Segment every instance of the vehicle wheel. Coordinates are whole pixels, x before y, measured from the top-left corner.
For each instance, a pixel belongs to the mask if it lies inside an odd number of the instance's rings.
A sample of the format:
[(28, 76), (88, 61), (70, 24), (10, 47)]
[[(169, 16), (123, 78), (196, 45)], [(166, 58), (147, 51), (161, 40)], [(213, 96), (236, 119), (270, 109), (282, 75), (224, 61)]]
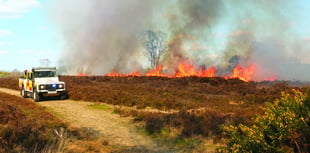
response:
[(23, 98), (27, 98), (27, 93), (24, 89), (23, 87), (20, 91), (20, 93)]
[(40, 100), (40, 95), (36, 92), (38, 91), (33, 91), (33, 96), (32, 97), (35, 102), (39, 102)]

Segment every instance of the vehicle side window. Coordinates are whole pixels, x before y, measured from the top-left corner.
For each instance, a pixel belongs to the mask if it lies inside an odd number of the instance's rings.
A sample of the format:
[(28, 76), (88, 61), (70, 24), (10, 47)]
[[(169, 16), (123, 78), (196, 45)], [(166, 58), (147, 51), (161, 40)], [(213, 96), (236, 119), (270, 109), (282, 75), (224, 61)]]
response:
[(56, 72), (54, 71), (36, 71), (38, 72), (34, 72), (33, 75), (35, 78), (50, 77), (55, 77), (56, 76)]
[(51, 71), (49, 75), (51, 77), (55, 77), (56, 76), (56, 72), (52, 71)]

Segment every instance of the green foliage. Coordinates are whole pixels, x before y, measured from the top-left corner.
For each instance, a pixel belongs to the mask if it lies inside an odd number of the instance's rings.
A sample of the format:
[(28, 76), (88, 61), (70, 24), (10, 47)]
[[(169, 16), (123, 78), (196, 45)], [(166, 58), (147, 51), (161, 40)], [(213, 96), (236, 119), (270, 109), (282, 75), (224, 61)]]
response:
[(101, 110), (109, 110), (110, 108), (108, 105), (104, 104), (95, 104), (88, 106), (92, 108), (94, 109)]
[(0, 71), (0, 77), (5, 77), (9, 75), (9, 73), (7, 72)]
[(267, 102), (265, 112), (262, 116), (257, 116), (252, 126), (247, 126), (240, 124), (237, 126), (230, 125), (228, 126), (224, 126), (223, 128), (227, 137), (227, 144), (226, 151), (231, 152), (300, 152), (307, 152), (308, 147), (310, 143), (310, 123), (309, 119), (310, 113), (310, 103), (309, 93), (303, 93), (294, 89), (292, 94), (282, 92), (282, 98), (274, 102), (274, 104), (268, 103)]

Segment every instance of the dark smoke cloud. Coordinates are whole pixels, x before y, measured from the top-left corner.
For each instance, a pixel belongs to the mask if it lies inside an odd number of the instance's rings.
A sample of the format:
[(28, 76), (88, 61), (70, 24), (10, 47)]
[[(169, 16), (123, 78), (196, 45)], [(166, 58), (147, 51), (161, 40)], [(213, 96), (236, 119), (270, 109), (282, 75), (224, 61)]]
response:
[[(69, 0), (63, 1), (57, 0), (51, 3), (51, 16), (57, 24), (63, 35), (66, 43), (60, 63), (65, 73), (75, 74), (80, 72), (92, 74), (105, 74), (113, 69), (123, 72), (134, 71), (148, 68), (148, 63), (139, 35), (146, 30), (162, 31), (167, 34), (167, 50), (161, 62), (166, 68), (176, 68), (178, 62), (183, 61), (190, 62), (197, 65), (215, 66), (220, 70), (226, 71), (231, 69), (231, 61), (232, 57), (240, 56), (240, 63), (244, 66), (254, 63), (257, 69), (255, 80), (261, 80), (267, 77), (276, 76), (280, 79), (295, 79), (310, 80), (309, 67), (297, 63), (307, 63), (308, 58), (310, 61), (309, 51), (310, 47), (309, 42), (310, 30), (302, 32), (301, 27), (307, 27), (303, 20), (301, 9), (303, 5), (302, 0), (258, 0), (254, 1), (236, 0), (152, 0), (145, 1), (139, 0), (124, 1), (102, 0)], [(296, 72), (295, 74), (289, 72)]]

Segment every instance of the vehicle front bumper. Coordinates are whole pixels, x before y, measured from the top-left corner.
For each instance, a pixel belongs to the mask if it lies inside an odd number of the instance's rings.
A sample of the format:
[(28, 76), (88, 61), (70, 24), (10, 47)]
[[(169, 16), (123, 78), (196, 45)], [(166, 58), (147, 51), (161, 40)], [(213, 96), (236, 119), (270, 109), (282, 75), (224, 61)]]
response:
[(40, 90), (36, 91), (40, 94), (43, 94), (45, 96), (53, 96), (60, 95), (66, 93), (66, 90), (64, 89), (58, 89), (54, 90), (50, 91), (52, 90)]

